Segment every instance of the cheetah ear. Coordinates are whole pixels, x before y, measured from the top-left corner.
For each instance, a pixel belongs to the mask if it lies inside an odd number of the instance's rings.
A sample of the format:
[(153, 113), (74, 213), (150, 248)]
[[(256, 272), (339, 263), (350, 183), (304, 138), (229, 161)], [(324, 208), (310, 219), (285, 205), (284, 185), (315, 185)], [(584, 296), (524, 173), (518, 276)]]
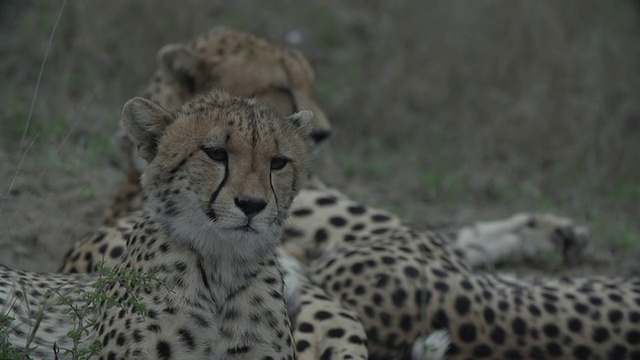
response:
[(315, 143), (312, 138), (314, 118), (315, 117), (314, 113), (310, 110), (302, 110), (284, 118), (284, 121), (304, 138), (310, 149), (314, 148)]
[(152, 161), (156, 155), (159, 140), (166, 127), (174, 120), (173, 116), (154, 103), (144, 98), (136, 97), (126, 102), (122, 111), (122, 125), (130, 139), (133, 141), (141, 157), (148, 162)]
[(168, 44), (161, 48), (157, 55), (158, 65), (172, 75), (176, 81), (186, 89), (189, 93), (194, 94), (199, 88), (198, 79), (207, 79), (207, 71), (213, 64), (202, 56), (189, 47), (183, 44)]

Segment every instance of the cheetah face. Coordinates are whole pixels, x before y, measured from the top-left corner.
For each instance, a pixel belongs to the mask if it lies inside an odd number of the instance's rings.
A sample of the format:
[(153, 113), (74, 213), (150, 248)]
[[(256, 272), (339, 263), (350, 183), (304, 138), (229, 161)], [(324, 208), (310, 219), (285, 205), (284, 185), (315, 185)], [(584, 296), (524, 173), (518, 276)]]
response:
[(149, 163), (142, 178), (143, 188), (148, 197), (147, 209), (159, 221), (169, 234), (184, 242), (203, 255), (222, 256), (246, 259), (276, 247), (289, 206), (308, 170), (309, 152), (313, 145), (311, 134), (313, 114), (307, 110), (283, 118), (254, 101), (235, 97), (220, 91), (215, 91), (188, 102), (173, 116), (149, 101), (139, 98), (128, 101), (123, 110), (123, 125), (136, 145), (141, 156)]

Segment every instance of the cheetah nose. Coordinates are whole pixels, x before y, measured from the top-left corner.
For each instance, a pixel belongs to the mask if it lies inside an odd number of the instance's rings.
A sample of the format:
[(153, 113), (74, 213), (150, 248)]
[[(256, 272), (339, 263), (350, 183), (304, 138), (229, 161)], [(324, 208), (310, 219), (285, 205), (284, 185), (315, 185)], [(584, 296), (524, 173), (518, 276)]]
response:
[(259, 198), (249, 197), (236, 197), (234, 200), (235, 204), (241, 209), (246, 216), (250, 219), (261, 211), (266, 207), (267, 203), (265, 200)]
[(311, 136), (316, 143), (320, 143), (331, 135), (331, 131), (329, 130), (317, 130), (319, 131), (314, 131), (311, 135)]

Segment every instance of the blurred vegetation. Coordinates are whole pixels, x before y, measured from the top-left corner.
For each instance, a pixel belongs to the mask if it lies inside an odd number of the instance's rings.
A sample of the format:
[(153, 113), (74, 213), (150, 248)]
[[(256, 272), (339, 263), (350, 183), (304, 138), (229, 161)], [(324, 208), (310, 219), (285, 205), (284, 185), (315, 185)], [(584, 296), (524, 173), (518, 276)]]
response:
[(5, 81), (0, 89), (2, 146), (9, 152), (22, 152), (34, 141), (24, 166), (40, 167), (46, 161), (63, 170), (85, 175), (119, 159), (109, 140), (117, 125), (117, 117), (125, 100), (140, 93), (155, 67), (155, 53), (164, 44), (184, 41), (218, 24), (294, 43), (310, 58), (318, 74), (317, 94), (337, 129), (331, 148), (336, 162), (334, 182), (348, 191), (353, 184), (373, 183), (387, 190), (372, 197), (378, 203), (418, 201), (504, 207), (513, 210), (553, 211), (578, 218), (591, 226), (597, 238), (626, 247), (638, 247), (640, 231), (640, 14), (638, 3), (626, 0), (515, 1), (511, 0), (361, 1), (313, 0), (295, 4), (282, 0), (268, 2), (241, 0), (233, 2), (175, 1), (132, 2), (121, 0), (102, 2), (68, 0), (54, 38), (25, 142), (19, 146), (45, 49), (63, 2), (47, 0), (11, 1), (0, 3), (0, 71)]

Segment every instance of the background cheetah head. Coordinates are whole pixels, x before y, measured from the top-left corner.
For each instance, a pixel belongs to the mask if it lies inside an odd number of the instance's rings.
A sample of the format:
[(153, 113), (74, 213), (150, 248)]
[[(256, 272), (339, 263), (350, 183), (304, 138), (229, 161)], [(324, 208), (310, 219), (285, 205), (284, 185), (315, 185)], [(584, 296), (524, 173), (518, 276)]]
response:
[[(312, 137), (318, 147), (331, 135), (331, 126), (327, 117), (314, 99), (313, 90), (315, 75), (311, 66), (303, 54), (297, 50), (280, 46), (266, 39), (249, 34), (218, 27), (200, 35), (187, 44), (166, 44), (157, 54), (157, 71), (147, 87), (145, 96), (169, 111), (176, 110), (186, 101), (197, 95), (215, 88), (222, 88), (232, 93), (248, 97), (255, 97), (263, 101), (281, 114), (288, 115), (303, 109), (310, 109), (314, 114)], [(130, 156), (131, 162), (138, 171), (143, 171), (145, 164), (137, 155), (127, 138), (120, 134), (120, 144)]]

